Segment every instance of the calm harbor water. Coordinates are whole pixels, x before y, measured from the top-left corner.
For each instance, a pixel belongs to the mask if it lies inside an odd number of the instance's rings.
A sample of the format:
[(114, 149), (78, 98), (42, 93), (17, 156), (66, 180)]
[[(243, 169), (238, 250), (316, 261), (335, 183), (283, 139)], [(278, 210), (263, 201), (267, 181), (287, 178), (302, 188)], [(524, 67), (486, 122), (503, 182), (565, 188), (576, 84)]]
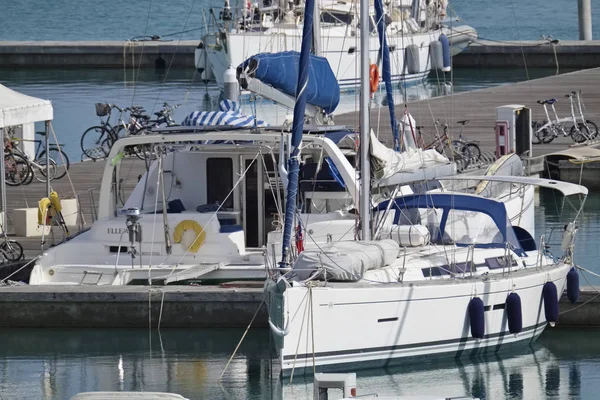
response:
[[(139, 330), (52, 330), (2, 329), (0, 335), (0, 395), (2, 399), (31, 399), (44, 400), (67, 399), (80, 391), (120, 390), (145, 391), (169, 391), (179, 393), (191, 399), (312, 399), (312, 379), (298, 376), (291, 382), (279, 378), (277, 364), (272, 364), (268, 329), (255, 329), (250, 331), (221, 382), (217, 381), (243, 331), (239, 329), (219, 330), (163, 330), (160, 336), (157, 331)], [(548, 328), (537, 343), (497, 356), (443, 361), (399, 368), (357, 371), (359, 394), (400, 395), (476, 396), (486, 400), (503, 399), (597, 399), (600, 383), (600, 344), (597, 330), (564, 330)], [(340, 393), (334, 392), (332, 398), (340, 398)]]
[[(222, 7), (223, 0), (173, 0), (166, 2), (148, 0), (142, 1), (112, 0), (108, 2), (88, 2), (65, 0), (23, 0), (16, 2), (3, 2), (0, 29), (2, 40), (123, 40), (141, 36), (158, 35), (166, 40), (199, 39), (208, 19), (207, 9), (212, 6)], [(503, 1), (489, 0), (450, 0), (449, 15), (453, 16), (455, 12), (466, 23), (476, 28), (482, 38), (497, 40), (537, 40), (542, 35), (550, 35), (561, 40), (578, 39), (577, 0), (538, 0), (526, 2), (514, 0)], [(600, 10), (593, 1), (594, 39), (600, 36)], [(230, 4), (235, 5), (237, 0), (231, 0)], [(188, 31), (182, 34), (177, 32)]]

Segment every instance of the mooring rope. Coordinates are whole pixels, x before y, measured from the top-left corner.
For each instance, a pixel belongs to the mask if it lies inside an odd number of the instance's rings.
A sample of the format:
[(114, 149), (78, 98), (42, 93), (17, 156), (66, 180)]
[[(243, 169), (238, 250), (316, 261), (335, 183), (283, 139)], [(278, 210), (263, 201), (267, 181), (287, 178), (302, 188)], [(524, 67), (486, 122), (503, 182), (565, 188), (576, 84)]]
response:
[(220, 382), (223, 376), (227, 370), (232, 360), (236, 354), (240, 346), (248, 332), (259, 311), (264, 303), (266, 298), (266, 293), (265, 293), (261, 302), (257, 308), (252, 318), (245, 331), (229, 359), (224, 369), (216, 382)]

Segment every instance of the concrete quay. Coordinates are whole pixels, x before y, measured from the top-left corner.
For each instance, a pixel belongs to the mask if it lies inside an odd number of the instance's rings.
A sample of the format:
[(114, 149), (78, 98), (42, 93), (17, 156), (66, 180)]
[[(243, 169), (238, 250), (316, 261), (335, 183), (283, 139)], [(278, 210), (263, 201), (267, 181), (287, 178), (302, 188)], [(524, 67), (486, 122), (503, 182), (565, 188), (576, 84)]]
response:
[[(115, 328), (119, 327), (136, 328), (158, 327), (160, 319), (160, 327), (210, 328), (219, 327), (246, 327), (261, 304), (263, 293), (262, 289), (252, 288), (227, 288), (203, 286), (163, 286), (159, 287), (139, 286), (36, 286), (25, 285), (21, 286), (0, 286), (0, 327), (94, 327)], [(266, 306), (262, 305), (253, 327), (268, 327)]]
[[(246, 327), (260, 307), (252, 328), (268, 328), (268, 317), (266, 307), (262, 302), (264, 292), (258, 283), (249, 287), (241, 287), (193, 286), (120, 286), (0, 286), (0, 327), (63, 328), (82, 327), (123, 328), (147, 328), (150, 324), (166, 328), (203, 328)], [(558, 327), (600, 327), (600, 293), (592, 288), (583, 288), (578, 302), (572, 305), (564, 295), (560, 302), (560, 313)]]
[[(199, 37), (198, 40), (166, 41), (6, 41), (0, 41), (0, 68), (155, 68), (159, 66), (169, 66), (177, 68), (192, 68), (194, 64), (194, 52), (200, 41)], [(600, 67), (600, 41), (559, 41), (556, 45), (546, 41), (532, 41), (512, 42), (477, 40), (464, 51), (453, 58), (454, 67), (463, 68), (521, 68), (526, 64), (530, 68), (554, 68), (558, 65), (562, 68), (578, 69)]]
[(555, 68), (580, 69), (600, 67), (600, 41), (596, 40), (583, 41), (567, 40), (554, 44), (546, 40), (513, 42), (482, 40), (478, 40), (461, 53), (453, 58), (453, 66), (460, 68), (525, 68)]
[(194, 51), (201, 40), (197, 40), (173, 41), (0, 41), (0, 68), (133, 68), (156, 68), (157, 66), (194, 68)]

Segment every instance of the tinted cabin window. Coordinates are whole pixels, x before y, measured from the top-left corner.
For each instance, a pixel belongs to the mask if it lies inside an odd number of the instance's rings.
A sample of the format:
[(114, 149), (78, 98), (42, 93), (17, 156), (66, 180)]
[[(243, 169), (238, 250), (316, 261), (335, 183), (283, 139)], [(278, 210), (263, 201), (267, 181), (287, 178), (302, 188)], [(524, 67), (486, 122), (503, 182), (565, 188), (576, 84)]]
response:
[[(233, 160), (230, 158), (208, 158), (206, 164), (207, 186), (207, 204), (224, 203), (222, 207), (226, 208), (233, 209), (233, 195), (227, 197), (233, 186)], [(228, 199), (224, 201), (226, 197)]]

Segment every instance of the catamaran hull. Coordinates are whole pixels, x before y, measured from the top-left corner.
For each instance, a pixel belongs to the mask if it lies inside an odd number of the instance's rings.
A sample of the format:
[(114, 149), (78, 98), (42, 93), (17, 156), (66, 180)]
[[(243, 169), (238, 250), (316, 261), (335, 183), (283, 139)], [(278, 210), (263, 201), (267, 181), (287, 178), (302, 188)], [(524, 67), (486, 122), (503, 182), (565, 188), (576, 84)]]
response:
[[(426, 361), (435, 356), (460, 357), (467, 354), (496, 352), (509, 346), (529, 344), (539, 336), (547, 325), (542, 294), (543, 285), (549, 280), (555, 283), (560, 297), (564, 289), (569, 265), (562, 265), (538, 271), (512, 273), (512, 277), (467, 281), (427, 281), (411, 284), (365, 284), (358, 287), (354, 284), (331, 284), (327, 286), (309, 288), (302, 286), (288, 287), (281, 293), (270, 291), (271, 319), (282, 329), (272, 328), (279, 353), (282, 373), (287, 376), (294, 369), (299, 373), (303, 370), (312, 371), (314, 362), (318, 371), (333, 371), (351, 367), (378, 367), (413, 361)], [(523, 330), (517, 335), (509, 333), (505, 304), (507, 296), (514, 286), (514, 291), (521, 297)], [(468, 308), (470, 300), (476, 295), (484, 301), (485, 337), (478, 341), (471, 336)], [(278, 315), (278, 305), (283, 312)]]
[[(264, 32), (232, 32), (225, 34), (221, 33), (206, 35), (203, 39), (207, 58), (214, 72), (217, 85), (222, 89), (224, 72), (230, 66), (237, 67), (250, 56), (263, 52), (273, 53), (292, 50), (299, 51), (301, 43), (301, 29), (282, 29)], [(451, 46), (450, 52), (456, 54), (462, 50), (477, 37), (476, 31), (468, 26), (451, 30), (443, 29), (422, 33), (407, 35), (388, 35), (388, 43), (390, 48), (391, 74), (392, 82), (414, 83), (427, 77), (431, 71), (431, 58), (429, 54), (429, 43), (437, 41), (442, 33), (448, 34)], [(358, 42), (345, 28), (334, 27), (332, 28), (323, 28), (321, 55), (327, 59), (342, 89), (350, 89), (360, 84), (360, 72)], [(405, 57), (407, 45), (416, 45), (418, 54), (417, 59), (418, 71), (409, 71)], [(370, 41), (370, 61), (376, 64), (380, 58), (380, 47), (377, 36), (373, 35)]]

